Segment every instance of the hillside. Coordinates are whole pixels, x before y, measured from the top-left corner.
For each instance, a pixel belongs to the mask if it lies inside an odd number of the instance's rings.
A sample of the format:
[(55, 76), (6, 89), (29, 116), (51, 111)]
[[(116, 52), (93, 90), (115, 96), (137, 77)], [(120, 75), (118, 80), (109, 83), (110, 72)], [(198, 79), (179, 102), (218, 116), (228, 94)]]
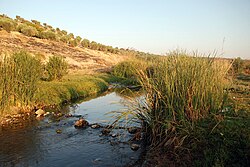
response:
[(67, 61), (70, 65), (71, 69), (86, 69), (97, 70), (106, 69), (125, 59), (126, 57), (120, 54), (116, 54), (105, 52), (79, 47), (71, 47), (64, 43), (51, 40), (44, 39), (40, 39), (35, 37), (29, 37), (15, 31), (8, 32), (4, 30), (0, 30), (0, 53), (7, 52), (11, 52), (22, 49), (35, 54), (39, 55), (45, 60), (50, 56), (55, 55), (59, 55), (65, 57)]

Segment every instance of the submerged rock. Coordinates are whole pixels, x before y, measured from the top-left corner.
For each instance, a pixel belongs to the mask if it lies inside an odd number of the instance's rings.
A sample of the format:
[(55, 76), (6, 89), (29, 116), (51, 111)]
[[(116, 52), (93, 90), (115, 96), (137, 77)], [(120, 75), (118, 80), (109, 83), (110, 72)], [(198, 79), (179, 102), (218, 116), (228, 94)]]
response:
[(129, 129), (128, 127), (128, 131), (130, 134), (134, 134), (140, 131), (141, 131), (141, 129), (136, 127), (130, 127)]
[(39, 109), (34, 113), (38, 116), (37, 117), (43, 116), (45, 113), (45, 111), (41, 109)]
[(107, 135), (112, 131), (110, 129), (106, 128), (105, 128), (101, 131), (103, 135)]
[(69, 113), (70, 114), (65, 114), (65, 116), (66, 118), (71, 117), (73, 117), (73, 115)]
[(137, 151), (140, 147), (140, 145), (136, 144), (131, 144), (130, 148), (134, 151)]
[(77, 128), (84, 128), (88, 126), (89, 124), (85, 119), (81, 118), (75, 122), (74, 126)]
[(57, 134), (61, 134), (62, 132), (62, 130), (61, 129), (57, 129), (56, 132)]
[(136, 132), (132, 139), (129, 140), (133, 141), (138, 141), (142, 139), (142, 136), (140, 131), (138, 132)]
[(96, 129), (101, 127), (102, 126), (98, 124), (95, 124), (91, 125), (92, 130), (93, 129)]

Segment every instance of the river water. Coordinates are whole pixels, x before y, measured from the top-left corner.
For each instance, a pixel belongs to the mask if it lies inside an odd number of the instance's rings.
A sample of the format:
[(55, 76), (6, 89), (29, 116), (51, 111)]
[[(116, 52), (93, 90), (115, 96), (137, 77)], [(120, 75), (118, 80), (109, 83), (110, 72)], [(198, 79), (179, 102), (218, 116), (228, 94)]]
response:
[[(40, 120), (36, 119), (25, 121), (20, 125), (16, 127), (1, 129), (0, 134), (0, 166), (25, 166), (52, 167), (91, 166), (95, 167), (102, 166), (126, 166), (133, 165), (138, 159), (141, 153), (141, 149), (135, 151), (131, 150), (129, 143), (127, 141), (133, 136), (123, 130), (114, 130), (110, 133), (118, 136), (116, 137), (101, 135), (101, 129), (93, 129), (89, 127), (85, 129), (76, 129), (74, 126), (74, 122), (79, 119), (78, 116), (81, 115), (90, 123), (99, 123), (103, 125), (109, 124), (114, 119), (110, 116), (113, 114), (106, 114), (112, 111), (119, 111), (126, 110), (126, 106), (124, 104), (125, 98), (114, 92), (110, 92), (86, 101), (66, 106), (61, 111), (63, 115), (56, 116), (50, 115)], [(74, 117), (65, 117), (65, 114), (72, 114)]]

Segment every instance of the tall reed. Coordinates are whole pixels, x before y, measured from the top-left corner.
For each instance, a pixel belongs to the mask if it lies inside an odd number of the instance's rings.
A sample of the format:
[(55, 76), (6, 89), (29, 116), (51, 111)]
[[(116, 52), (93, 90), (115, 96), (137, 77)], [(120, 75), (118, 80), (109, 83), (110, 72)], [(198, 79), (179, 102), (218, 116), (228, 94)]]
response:
[[(177, 137), (177, 129), (182, 126), (186, 127), (188, 125), (192, 124), (201, 119), (211, 116), (221, 110), (226, 99), (226, 93), (224, 90), (226, 83), (224, 79), (230, 65), (222, 63), (213, 57), (200, 57), (198, 54), (190, 55), (184, 52), (173, 52), (165, 57), (160, 57), (152, 62), (153, 65), (146, 71), (138, 70), (138, 74), (140, 82), (145, 92), (145, 99), (140, 101), (137, 108), (135, 110), (137, 117), (143, 121), (143, 125), (146, 129), (147, 135), (152, 145), (165, 145), (172, 144)], [(179, 140), (179, 143), (183, 142), (184, 138), (183, 141)], [(175, 136), (171, 138), (171, 134)]]
[(2, 111), (7, 109), (12, 106), (25, 107), (31, 105), (34, 94), (37, 88), (38, 81), (40, 80), (42, 70), (42, 66), (40, 61), (31, 55), (23, 51), (14, 53), (10, 56), (4, 56), (0, 64), (0, 71), (1, 75), (0, 82), (1, 97), (0, 102), (0, 107)]

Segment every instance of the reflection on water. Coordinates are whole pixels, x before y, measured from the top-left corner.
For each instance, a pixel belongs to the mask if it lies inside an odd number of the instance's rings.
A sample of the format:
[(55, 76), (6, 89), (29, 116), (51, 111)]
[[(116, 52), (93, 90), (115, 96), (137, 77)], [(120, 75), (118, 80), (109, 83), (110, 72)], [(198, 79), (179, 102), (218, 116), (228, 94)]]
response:
[[(122, 166), (133, 163), (138, 158), (140, 151), (135, 152), (131, 150), (128, 144), (120, 143), (116, 141), (127, 141), (131, 135), (124, 133), (124, 135), (117, 138), (113, 138), (110, 136), (99, 136), (101, 129), (93, 129), (89, 128), (85, 129), (75, 129), (73, 125), (78, 118), (74, 117), (67, 118), (63, 116), (58, 119), (52, 119), (52, 117), (47, 117), (41, 121), (34, 120), (32, 121), (23, 122), (23, 126), (16, 128), (0, 129), (0, 166)], [(123, 110), (127, 108), (122, 103), (127, 100), (116, 93), (112, 92), (88, 101), (81, 102), (79, 105), (74, 104), (64, 108), (63, 112), (69, 112), (76, 115), (82, 115), (91, 123), (101, 123), (106, 124), (112, 119), (109, 113), (111, 111)], [(60, 129), (62, 133), (57, 134), (57, 129)], [(120, 133), (118, 129), (111, 133)]]

